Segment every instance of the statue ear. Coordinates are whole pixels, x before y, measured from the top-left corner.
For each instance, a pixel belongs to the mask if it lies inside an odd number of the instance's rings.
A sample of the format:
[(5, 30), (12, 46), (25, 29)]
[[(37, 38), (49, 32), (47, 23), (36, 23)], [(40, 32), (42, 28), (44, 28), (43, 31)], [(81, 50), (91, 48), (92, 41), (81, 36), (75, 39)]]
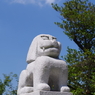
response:
[(34, 62), (37, 57), (37, 50), (38, 42), (36, 41), (38, 41), (35, 37), (31, 44), (29, 48), (26, 61), (27, 63), (31, 63), (33, 60)]

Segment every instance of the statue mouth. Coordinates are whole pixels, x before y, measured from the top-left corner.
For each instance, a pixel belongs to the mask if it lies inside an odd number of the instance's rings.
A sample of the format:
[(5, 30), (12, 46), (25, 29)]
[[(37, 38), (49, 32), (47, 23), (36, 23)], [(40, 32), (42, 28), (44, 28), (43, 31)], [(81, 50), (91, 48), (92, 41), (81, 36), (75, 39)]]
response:
[(58, 51), (59, 47), (57, 46), (50, 46), (46, 47), (44, 46), (40, 48), (44, 51), (47, 49), (53, 50), (57, 49)]

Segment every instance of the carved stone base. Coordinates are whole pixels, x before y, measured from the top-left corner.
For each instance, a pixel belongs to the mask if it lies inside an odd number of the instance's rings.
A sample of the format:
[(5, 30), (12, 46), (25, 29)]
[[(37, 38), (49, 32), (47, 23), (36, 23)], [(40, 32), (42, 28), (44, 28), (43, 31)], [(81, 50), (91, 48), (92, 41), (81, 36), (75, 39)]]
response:
[(63, 92), (65, 93), (61, 92), (49, 91), (37, 91), (27, 94), (19, 94), (22, 95), (74, 95), (72, 93), (68, 92)]

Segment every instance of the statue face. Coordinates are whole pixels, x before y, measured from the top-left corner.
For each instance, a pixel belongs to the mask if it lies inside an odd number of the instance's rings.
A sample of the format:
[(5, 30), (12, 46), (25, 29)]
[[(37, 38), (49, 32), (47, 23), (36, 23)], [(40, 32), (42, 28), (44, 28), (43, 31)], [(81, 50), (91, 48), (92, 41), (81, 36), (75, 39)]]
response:
[(45, 34), (41, 35), (40, 36), (40, 37), (38, 41), (38, 56), (48, 56), (58, 58), (60, 52), (61, 46), (59, 42), (58, 42), (56, 38), (50, 35), (45, 35), (47, 34), (43, 35)]
[(31, 44), (27, 55), (27, 60), (26, 58), (27, 63), (30, 63), (36, 60), (37, 57), (42, 56), (48, 56), (56, 58), (58, 58), (59, 54), (60, 54), (61, 46), (60, 42), (58, 42), (56, 38), (53, 36), (45, 34), (41, 34), (41, 35), (36, 36), (33, 40)]

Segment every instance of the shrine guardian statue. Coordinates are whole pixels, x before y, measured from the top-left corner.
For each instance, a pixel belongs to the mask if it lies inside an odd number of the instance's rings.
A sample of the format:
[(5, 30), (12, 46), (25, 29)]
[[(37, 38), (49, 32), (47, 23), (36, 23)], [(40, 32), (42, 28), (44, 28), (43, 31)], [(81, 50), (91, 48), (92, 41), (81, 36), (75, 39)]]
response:
[(58, 42), (56, 38), (53, 36), (46, 34), (41, 34), (34, 38), (30, 46), (27, 56), (27, 60), (26, 60), (28, 64), (26, 68), (26, 69), (21, 72), (19, 80), (18, 91), (17, 90), (18, 95), (22, 94), (27, 93), (27, 94), (28, 95), (28, 93), (31, 93), (35, 91), (52, 91), (69, 92), (70, 90), (68, 86), (67, 87), (68, 72), (68, 68), (66, 62), (60, 59), (59, 60), (59, 55), (61, 50), (61, 46), (60, 42)]

